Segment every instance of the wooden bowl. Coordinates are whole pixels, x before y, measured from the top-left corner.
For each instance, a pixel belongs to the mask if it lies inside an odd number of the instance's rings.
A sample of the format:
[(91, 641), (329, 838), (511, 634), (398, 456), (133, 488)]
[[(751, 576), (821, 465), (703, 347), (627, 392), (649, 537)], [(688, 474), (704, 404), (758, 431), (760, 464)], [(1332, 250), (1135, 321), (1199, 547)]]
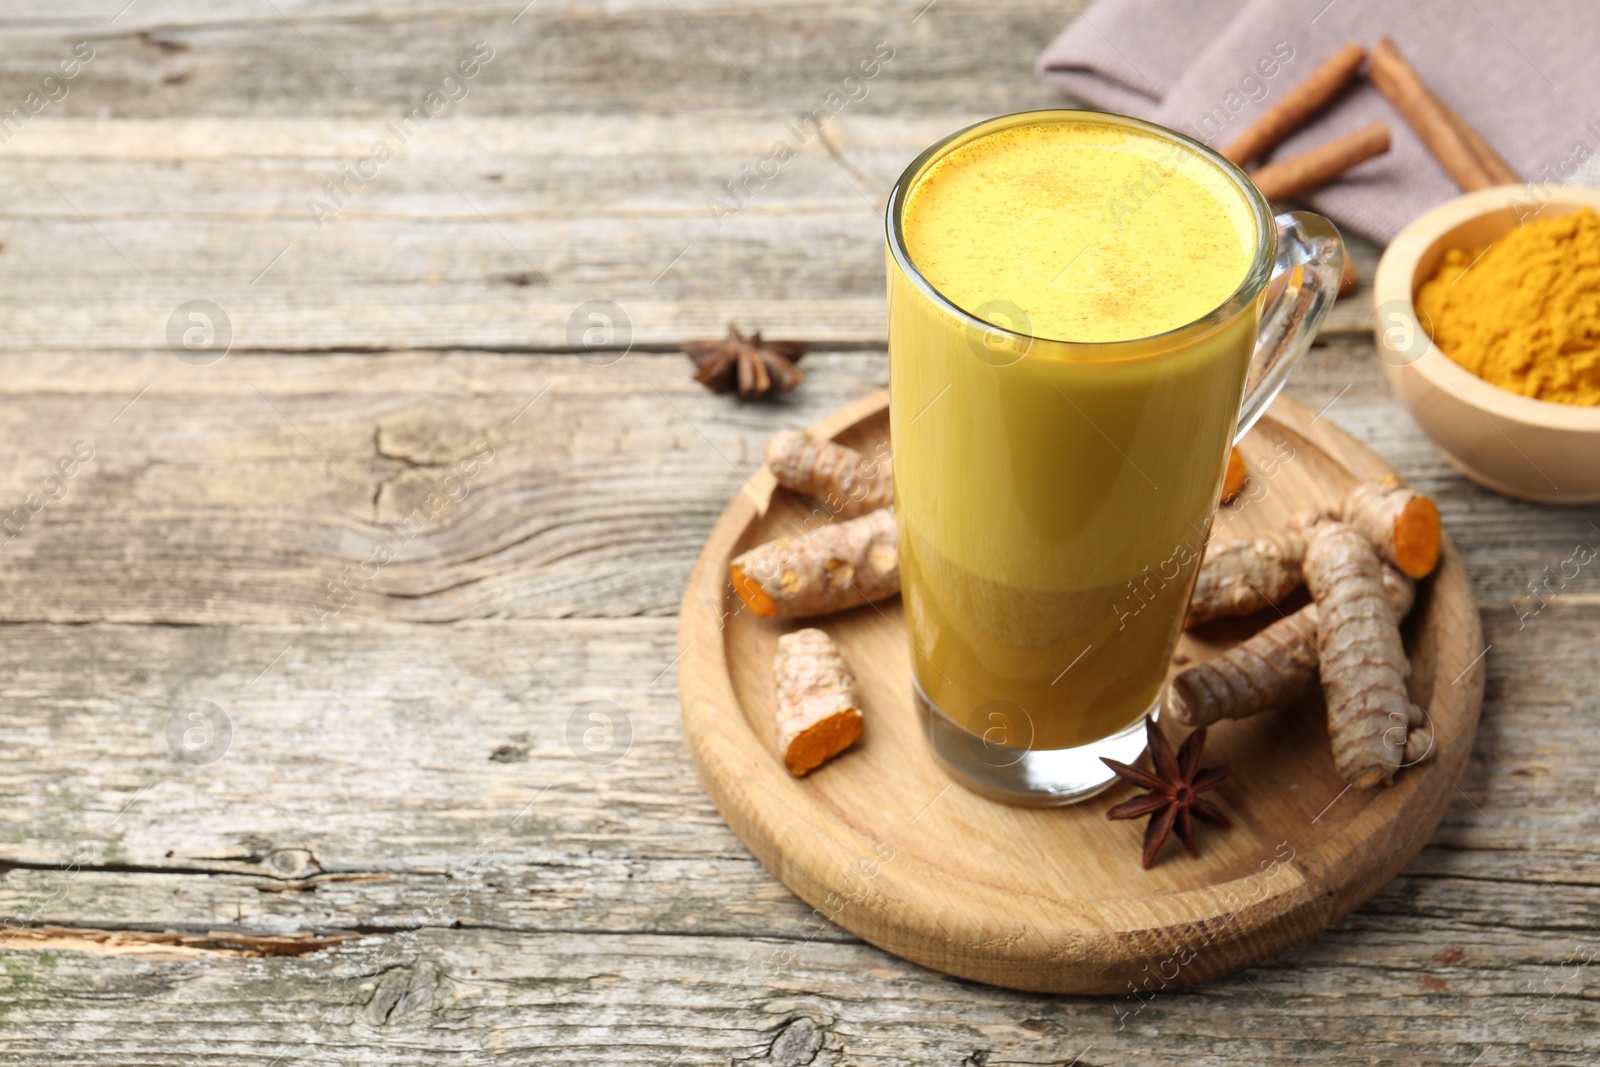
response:
[(1391, 243), (1380, 260), (1374, 284), (1376, 342), (1391, 388), (1451, 463), (1473, 481), (1505, 495), (1547, 503), (1584, 503), (1600, 501), (1600, 408), (1541, 401), (1502, 390), (1459, 366), (1434, 345), (1418, 320), (1412, 298), (1449, 249), (1484, 246), (1514, 229), (1535, 211), (1541, 219), (1590, 207), (1600, 209), (1600, 189), (1509, 185), (1480, 190), (1446, 202), (1412, 222)]

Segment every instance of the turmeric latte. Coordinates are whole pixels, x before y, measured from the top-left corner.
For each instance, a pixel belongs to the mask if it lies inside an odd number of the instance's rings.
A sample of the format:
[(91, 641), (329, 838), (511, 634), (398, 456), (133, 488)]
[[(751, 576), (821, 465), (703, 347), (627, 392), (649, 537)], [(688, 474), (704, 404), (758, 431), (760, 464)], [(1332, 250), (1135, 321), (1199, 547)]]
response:
[(889, 271), (891, 427), (901, 589), (917, 687), (930, 706), (987, 743), (1046, 750), (1068, 749), (1106, 738), (1138, 721), (1151, 706), (1167, 670), (1218, 496), (1257, 326), (1258, 301), (1193, 334), (1171, 334), (1227, 305), (1270, 249), (1243, 184), (1194, 148), (1108, 117), (1029, 122), (986, 132), (933, 160), (912, 181), (899, 217), (905, 253), (936, 294), (973, 316), (1036, 338), (1019, 357), (993, 352), (895, 265)]
[(1441, 350), (1457, 364), (1501, 389), (1536, 399), (1578, 405), (1600, 405), (1600, 215), (1590, 208), (1533, 222), (1512, 231), (1484, 249), (1449, 250), (1432, 278), (1419, 289), (1415, 300), (1421, 322)]
[[(1056, 122), (1021, 126), (997, 132), (960, 147), (932, 166), (911, 191), (905, 210), (904, 233), (910, 258), (939, 291), (964, 311), (1036, 337), (1077, 342), (1125, 341), (1156, 335), (1194, 322), (1224, 303), (1243, 282), (1255, 253), (1256, 235), (1246, 201), (1222, 172), (1182, 146), (1125, 127), (1089, 122)], [(984, 313), (988, 304), (1020, 309), (1026, 319), (1019, 324), (1014, 312), (998, 320)]]

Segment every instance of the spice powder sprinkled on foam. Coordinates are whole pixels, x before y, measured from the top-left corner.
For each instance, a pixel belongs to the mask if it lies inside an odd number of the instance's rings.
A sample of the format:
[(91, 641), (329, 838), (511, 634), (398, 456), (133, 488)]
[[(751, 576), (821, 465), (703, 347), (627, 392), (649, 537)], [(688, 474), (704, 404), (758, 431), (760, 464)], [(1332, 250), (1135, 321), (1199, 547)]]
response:
[[(982, 318), (985, 307), (1001, 302), (1024, 313), (1032, 336), (1072, 342), (1117, 342), (1157, 335), (1192, 323), (1225, 303), (1244, 281), (1256, 252), (1257, 236), (1248, 200), (1221, 169), (1179, 143), (1105, 122), (1041, 122), (990, 133), (951, 152), (922, 175), (909, 193), (903, 220), (908, 251), (914, 263), (951, 302)], [(1008, 328), (1016, 323), (989, 319)]]

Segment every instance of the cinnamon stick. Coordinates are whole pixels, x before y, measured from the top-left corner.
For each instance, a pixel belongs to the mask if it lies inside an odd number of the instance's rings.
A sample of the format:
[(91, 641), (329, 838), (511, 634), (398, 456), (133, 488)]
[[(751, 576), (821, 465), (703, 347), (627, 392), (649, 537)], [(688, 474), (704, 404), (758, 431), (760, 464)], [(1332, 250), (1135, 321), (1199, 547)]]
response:
[(1384, 123), (1376, 123), (1286, 160), (1265, 165), (1251, 174), (1252, 179), (1263, 194), (1270, 200), (1288, 199), (1318, 188), (1362, 162), (1387, 152), (1390, 146), (1390, 131)]
[(1352, 42), (1337, 51), (1251, 125), (1221, 153), (1240, 167), (1253, 162), (1294, 132), (1332, 100), (1355, 76), (1367, 54), (1360, 44)]
[(1522, 184), (1522, 178), (1480, 135), (1443, 101), (1439, 101), (1441, 109), (1450, 120), (1457, 133), (1461, 137), (1480, 164), (1495, 184)]
[[(1467, 125), (1432, 93), (1400, 52), (1392, 39), (1386, 36), (1380, 39), (1369, 68), (1369, 78), (1406, 120), (1441, 166), (1464, 191), (1472, 191), (1498, 184), (1487, 165), (1462, 131)], [(1482, 143), (1482, 148), (1506, 174), (1512, 172), (1474, 133), (1471, 139)]]

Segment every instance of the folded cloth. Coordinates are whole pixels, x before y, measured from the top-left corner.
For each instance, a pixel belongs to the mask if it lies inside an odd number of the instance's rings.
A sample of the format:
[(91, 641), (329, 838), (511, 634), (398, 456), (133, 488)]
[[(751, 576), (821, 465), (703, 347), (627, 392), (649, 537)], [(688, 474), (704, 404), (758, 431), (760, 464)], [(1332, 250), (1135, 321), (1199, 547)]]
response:
[[(1551, 184), (1600, 178), (1600, 4), (1576, 0), (1518, 3), (1507, 0), (1413, 0), (1401, 5), (1388, 0), (1101, 0), (1078, 15), (1038, 59), (1037, 71), (1091, 108), (1128, 114), (1167, 126), (1221, 149), (1337, 49), (1354, 40), (1371, 50), (1381, 36), (1390, 35), (1429, 87), (1479, 132), (1525, 180)], [(1281, 144), (1269, 158), (1284, 159), (1376, 121), (1387, 122), (1393, 134), (1391, 152), (1349, 170), (1343, 178), (1304, 198), (1313, 207), (1343, 226), (1384, 243), (1420, 213), (1460, 192), (1403, 119), (1372, 86), (1360, 80), (1321, 114)]]

